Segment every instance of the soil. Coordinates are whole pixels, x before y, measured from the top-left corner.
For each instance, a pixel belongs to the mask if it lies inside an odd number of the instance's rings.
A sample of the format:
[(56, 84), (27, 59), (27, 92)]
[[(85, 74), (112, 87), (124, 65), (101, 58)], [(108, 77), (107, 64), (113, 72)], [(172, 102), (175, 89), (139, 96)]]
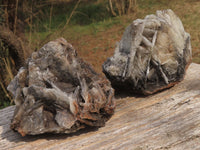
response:
[(102, 71), (102, 65), (107, 58), (111, 57), (114, 53), (115, 47), (117, 42), (119, 42), (122, 36), (124, 29), (124, 27), (116, 26), (113, 27), (105, 32), (98, 32), (95, 36), (93, 35), (88, 35), (81, 37), (77, 40), (68, 40), (66, 41), (70, 42), (77, 51), (79, 56), (92, 65), (98, 73), (103, 74)]

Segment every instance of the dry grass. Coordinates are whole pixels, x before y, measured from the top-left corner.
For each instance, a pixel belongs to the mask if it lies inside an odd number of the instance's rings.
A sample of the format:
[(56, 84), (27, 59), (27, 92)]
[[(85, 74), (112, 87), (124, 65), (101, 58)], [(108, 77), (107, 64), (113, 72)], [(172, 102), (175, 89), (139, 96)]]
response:
[[(3, 79), (0, 78), (0, 89), (2, 89), (2, 92), (3, 90), (5, 96), (9, 99), (11, 105), (12, 103), (13, 105), (13, 100), (6, 89), (7, 89), (7, 87), (8, 83), (12, 80), (14, 76), (12, 70), (11, 63), (12, 65), (13, 60), (7, 56), (3, 57), (4, 58), (0, 57), (1, 60), (0, 63), (1, 70), (4, 74), (3, 76), (1, 73), (1, 76)], [(1, 46), (1, 50), (4, 51), (8, 50), (6, 49), (5, 48)], [(0, 103), (1, 105), (2, 103), (2, 102)]]

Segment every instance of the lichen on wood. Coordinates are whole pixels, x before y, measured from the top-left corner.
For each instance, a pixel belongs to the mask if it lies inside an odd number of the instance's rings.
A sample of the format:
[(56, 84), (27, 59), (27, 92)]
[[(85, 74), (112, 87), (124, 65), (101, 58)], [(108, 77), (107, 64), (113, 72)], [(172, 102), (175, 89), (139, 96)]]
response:
[(16, 107), (11, 125), (12, 129), (17, 131), (22, 135), (30, 134), (32, 135), (52, 132), (53, 133), (71, 133), (87, 126), (103, 126), (108, 119), (110, 118), (114, 111), (115, 106), (114, 97), (114, 90), (111, 88), (110, 83), (106, 78), (102, 77), (95, 72), (90, 65), (77, 56), (75, 49), (64, 39), (60, 38), (45, 45), (37, 52), (32, 53), (31, 57), (27, 61), (25, 66), (21, 68), (18, 73), (8, 86), (8, 90), (13, 94)]
[(148, 15), (143, 19), (137, 19), (131, 24), (127, 27), (121, 40), (118, 44), (115, 50), (114, 56), (108, 59), (103, 65), (103, 71), (112, 84), (115, 89), (124, 89), (129, 90), (133, 92), (147, 94), (151, 94), (163, 89), (168, 88), (172, 86), (183, 79), (186, 70), (191, 61), (192, 54), (191, 50), (190, 35), (185, 31), (181, 21), (175, 14), (172, 10), (168, 9), (169, 10), (157, 11), (156, 15)]

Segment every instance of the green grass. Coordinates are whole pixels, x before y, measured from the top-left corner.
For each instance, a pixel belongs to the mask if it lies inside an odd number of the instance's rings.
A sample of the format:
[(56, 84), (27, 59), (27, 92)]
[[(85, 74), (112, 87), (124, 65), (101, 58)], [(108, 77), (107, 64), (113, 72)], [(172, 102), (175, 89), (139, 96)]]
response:
[(2, 100), (2, 102), (0, 99), (0, 109), (7, 107), (11, 105), (9, 101)]
[[(78, 25), (71, 25), (73, 24), (68, 25), (64, 32), (61, 32), (63, 28), (57, 29), (55, 29), (50, 32), (51, 31), (36, 32), (32, 33), (32, 47), (34, 47), (38, 49), (40, 47), (45, 43), (49, 41), (60, 37), (64, 37), (67, 39), (73, 40), (77, 40), (81, 37), (87, 35), (93, 35), (93, 36), (97, 35), (98, 32), (104, 32), (109, 29), (113, 27), (115, 25), (123, 25), (123, 21), (122, 23), (120, 16), (115, 18), (104, 19), (103, 21), (96, 22), (86, 25), (82, 25), (76, 24)], [(27, 32), (27, 36), (28, 38), (28, 34)], [(39, 41), (41, 42), (38, 42)]]
[[(33, 23), (35, 28), (38, 32), (42, 32), (46, 31), (53, 30), (60, 28), (64, 26), (72, 11), (76, 3), (75, 1), (74, 3), (70, 4), (62, 4), (54, 6), (52, 10), (51, 23), (50, 22), (50, 12), (51, 6), (48, 6), (44, 7), (42, 13), (36, 17), (34, 17)], [(110, 13), (109, 13), (105, 3), (97, 3), (91, 2), (87, 3), (81, 2), (78, 7), (75, 11), (70, 21), (70, 25), (87, 25), (101, 21), (102, 21), (111, 17)]]
[[(0, 85), (0, 109), (11, 105), (11, 101), (10, 100), (6, 95), (4, 92), (4, 91)], [(0, 82), (1, 82), (1, 81), (0, 80)]]

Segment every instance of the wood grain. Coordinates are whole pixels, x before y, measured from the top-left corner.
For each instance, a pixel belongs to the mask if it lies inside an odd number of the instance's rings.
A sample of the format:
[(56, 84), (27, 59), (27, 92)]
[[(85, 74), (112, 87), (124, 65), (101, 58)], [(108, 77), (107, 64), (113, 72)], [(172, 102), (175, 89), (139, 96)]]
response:
[(188, 69), (184, 80), (175, 86), (169, 89), (147, 97), (136, 97), (124, 94), (117, 94), (117, 107), (115, 113), (112, 118), (108, 121), (104, 127), (98, 128), (88, 128), (73, 134), (61, 134), (59, 135), (47, 134), (35, 136), (28, 136), (22, 137), (17, 133), (10, 130), (9, 126), (13, 114), (14, 106), (8, 107), (4, 109), (0, 110), (0, 150), (8, 149), (29, 150), (27, 149), (35, 150), (39, 149), (43, 150), (76, 149), (88, 150), (101, 149), (111, 150), (112, 149), (129, 149), (133, 150), (164, 149), (181, 150), (185, 149), (190, 150), (200, 149), (200, 65), (196, 64), (191, 64)]

